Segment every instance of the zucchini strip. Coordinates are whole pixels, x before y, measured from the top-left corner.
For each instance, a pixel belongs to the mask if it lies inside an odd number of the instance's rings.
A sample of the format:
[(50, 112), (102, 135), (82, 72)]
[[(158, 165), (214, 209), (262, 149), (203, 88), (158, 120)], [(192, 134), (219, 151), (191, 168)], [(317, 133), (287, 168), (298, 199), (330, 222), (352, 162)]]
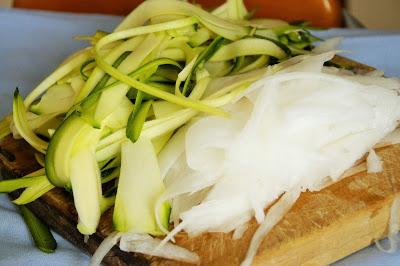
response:
[(99, 51), (101, 47), (118, 40), (124, 39), (136, 36), (141, 35), (158, 32), (174, 29), (180, 28), (192, 25), (197, 23), (200, 21), (195, 17), (190, 17), (166, 22), (157, 24), (142, 26), (135, 27), (133, 28), (115, 32), (106, 36), (99, 40), (99, 41), (95, 46), (97, 51)]
[(214, 54), (218, 52), (218, 51), (224, 43), (225, 39), (220, 36), (217, 36), (205, 50), (201, 52), (199, 56), (198, 56), (185, 81), (182, 93), (184, 95), (186, 95), (188, 91), (188, 87), (192, 76), (194, 71), (196, 71), (196, 70), (199, 65), (204, 63), (208, 61)]
[[(91, 92), (92, 93), (94, 93), (103, 89), (106, 85), (110, 78), (110, 76), (111, 75), (105, 74), (96, 85)], [(127, 52), (122, 53), (118, 58), (113, 64), (112, 66), (117, 68), (131, 53), (130, 51), (125, 51)]]
[[(195, 109), (204, 112), (212, 114), (224, 116), (226, 117), (227, 113), (221, 109), (209, 106), (200, 102), (176, 96), (164, 91), (159, 90), (159, 89), (138, 81), (121, 72), (104, 61), (99, 54), (99, 48), (96, 44), (95, 54), (95, 58), (98, 65), (101, 68), (106, 72), (115, 78), (137, 89), (146, 93), (170, 102), (186, 107)], [(100, 40), (98, 44), (100, 44)]]
[(100, 211), (102, 214), (110, 208), (115, 204), (115, 196), (111, 196), (107, 197), (101, 197), (100, 202)]
[(237, 74), (241, 74), (247, 72), (263, 67), (268, 64), (269, 60), (270, 57), (265, 55), (261, 55), (258, 59), (251, 63), (245, 66), (237, 72)]
[(10, 128), (12, 120), (12, 115), (7, 115), (7, 116), (3, 118), (3, 119), (0, 123), (0, 140), (2, 139), (11, 133), (11, 129)]
[[(89, 125), (75, 112), (73, 112), (57, 129), (51, 139), (49, 145), (45, 158), (46, 174), (50, 182), (56, 186), (61, 187), (70, 187), (70, 179), (69, 160), (72, 155), (72, 151), (75, 144), (83, 136), (90, 133), (94, 129)], [(68, 135), (68, 138), (64, 137)]]
[(33, 239), (35, 244), (37, 248), (46, 253), (53, 253), (57, 247), (57, 244), (49, 228), (26, 207), (22, 205), (19, 208), (21, 212), (23, 218), (28, 227)]
[(162, 42), (164, 38), (165, 34), (161, 32), (156, 34), (152, 33), (146, 35), (144, 39), (126, 59), (121, 64), (117, 69), (123, 73), (130, 73), (135, 70), (143, 64), (147, 58), (149, 58), (151, 54)]
[(16, 89), (14, 93), (13, 108), (13, 121), (16, 128), (19, 134), (34, 148), (41, 153), (45, 153), (46, 149), (47, 149), (48, 143), (39, 138), (33, 131), (30, 127), (27, 117), (24, 103), (18, 89)]
[[(217, 51), (210, 59), (210, 61), (221, 61), (234, 59), (235, 57), (253, 55), (269, 55), (281, 59), (285, 58), (287, 55), (284, 50), (283, 50), (273, 42), (269, 40), (256, 38), (245, 38), (247, 39), (242, 39), (231, 43), (224, 46)], [(248, 48), (251, 47), (251, 49)]]
[[(178, 128), (184, 124), (196, 115), (198, 114), (198, 111), (189, 108), (187, 109), (183, 109), (168, 115), (160, 119), (152, 120), (144, 123), (143, 130), (141, 135), (145, 137), (150, 139), (154, 139), (160, 136), (168, 133)], [(120, 137), (119, 139), (101, 149), (96, 151), (96, 160), (99, 162), (103, 161), (108, 160), (117, 156), (121, 149), (121, 143), (127, 138), (123, 133), (125, 129), (120, 129), (114, 138)], [(229, 92), (223, 96), (217, 98), (209, 97), (202, 101), (213, 106), (222, 106), (228, 103), (237, 97), (237, 95), (247, 88), (248, 84), (244, 84), (243, 86), (236, 87)]]
[(287, 55), (289, 58), (292, 54), (292, 52), (291, 50), (288, 46), (281, 42), (275, 39), (268, 37), (260, 35), (255, 34), (254, 37), (261, 39), (267, 40), (272, 42), (283, 50)]
[(131, 117), (129, 118), (126, 130), (126, 135), (132, 142), (136, 142), (138, 140), (148, 113), (153, 101), (149, 100), (141, 105), (139, 110), (138, 110), (136, 114), (132, 113)]
[(234, 74), (238, 72), (242, 68), (244, 64), (245, 58), (244, 56), (239, 56), (241, 57), (237, 57), (235, 60), (234, 66), (232, 68), (230, 74)]
[(152, 138), (152, 143), (154, 147), (157, 156), (164, 147), (167, 143), (173, 134), (174, 132), (174, 130), (163, 135), (161, 135), (153, 139)]
[[(126, 41), (120, 44), (106, 55), (104, 59), (107, 63), (111, 64), (115, 62), (124, 52), (131, 51), (137, 47), (143, 40), (143, 36), (137, 36)], [(78, 103), (85, 99), (99, 82), (103, 76), (105, 74), (103, 70), (96, 66), (97, 67), (93, 70), (88, 79), (77, 95), (75, 99), (74, 104)]]
[(109, 145), (99, 150), (97, 150), (95, 155), (96, 157), (96, 161), (99, 162), (111, 159), (112, 158), (117, 157), (115, 156), (119, 153), (121, 146), (121, 142), (126, 138), (125, 135), (125, 131), (126, 129), (124, 127), (124, 135), (120, 140)]
[(54, 72), (39, 84), (36, 88), (32, 90), (26, 98), (24, 102), (25, 106), (28, 107), (32, 104), (34, 100), (44, 93), (48, 88), (69, 73), (74, 69), (78, 67), (91, 58), (91, 54), (89, 49), (85, 49), (78, 52), (68, 61), (59, 66)]
[[(198, 111), (188, 108), (186, 108), (169, 114), (162, 118), (144, 122), (142, 134), (147, 138), (152, 139), (172, 131), (183, 125), (185, 123), (198, 113)], [(115, 157), (120, 150), (121, 142), (127, 139), (123, 132), (127, 129), (123, 128), (110, 135), (103, 139), (101, 145), (101, 149), (96, 150), (96, 158), (98, 162), (100, 162)], [(225, 95), (218, 97), (215, 95), (211, 95), (202, 101), (213, 106), (222, 106), (228, 103), (237, 96), (238, 93), (248, 86), (241, 86), (235, 84), (234, 88), (229, 88)], [(247, 83), (243, 84), (247, 85)]]
[(28, 176), (26, 177), (19, 178), (15, 179), (5, 180), (0, 181), (0, 192), (3, 193), (9, 193), (15, 190), (32, 186), (39, 182), (43, 179), (43, 176)]
[(87, 66), (88, 67), (91, 64), (95, 62), (95, 60), (93, 59), (91, 59), (87, 61), (82, 64), (80, 68), (80, 73), (84, 81), (88, 81), (87, 80), (89, 77), (85, 74), (85, 70)]
[(18, 205), (22, 205), (27, 204), (35, 200), (55, 187), (50, 183), (45, 175), (41, 176), (36, 177), (35, 183), (25, 189), (21, 195), (16, 199), (12, 202)]
[[(161, 65), (172, 65), (181, 68), (181, 66), (176, 62), (170, 59), (166, 58), (160, 58), (149, 62), (140, 67), (129, 74), (130, 77), (135, 78), (152, 69), (160, 66)], [(89, 107), (97, 102), (97, 99), (102, 91), (108, 89), (112, 89), (113, 87), (122, 83), (121, 81), (115, 81), (113, 82), (94, 93), (91, 94), (82, 101), (81, 105)]]
[(207, 28), (203, 27), (204, 28), (200, 28), (193, 36), (191, 36), (189, 43), (192, 47), (196, 47), (201, 45), (206, 42), (211, 38), (211, 33)]
[(239, 0), (228, 0), (226, 1), (227, 7), (227, 12), (228, 18), (232, 19), (233, 20), (242, 20), (246, 17), (248, 13), (246, 8), (244, 5), (243, 1)]
[(182, 81), (187, 80), (188, 80), (190, 73), (192, 73), (193, 70), (198, 57), (198, 55), (197, 55), (187, 64), (186, 65), (178, 75), (177, 79), (175, 83), (175, 94), (180, 96), (184, 96), (183, 95), (180, 90), (180, 85)]
[(101, 183), (103, 184), (108, 182), (114, 179), (119, 177), (120, 172), (120, 168), (118, 167), (114, 169), (109, 174), (104, 177), (101, 178)]
[(116, 131), (110, 135), (100, 140), (97, 145), (97, 150), (100, 150), (105, 147), (108, 146), (113, 143), (121, 140), (125, 135), (126, 130), (127, 129), (123, 128)]
[(186, 2), (175, 0), (169, 0), (167, 4), (164, 0), (149, 0), (144, 2), (129, 14), (115, 30), (115, 32), (123, 31), (129, 28), (142, 26), (152, 17), (166, 14), (171, 15), (175, 15), (194, 16), (211, 31), (229, 40), (237, 40), (249, 34), (250, 28), (239, 25), (227, 20), (222, 19), (198, 7)]
[(111, 162), (107, 164), (102, 170), (103, 171), (113, 168), (118, 167), (120, 167), (121, 162), (121, 158), (120, 155), (117, 155), (115, 158), (110, 161)]

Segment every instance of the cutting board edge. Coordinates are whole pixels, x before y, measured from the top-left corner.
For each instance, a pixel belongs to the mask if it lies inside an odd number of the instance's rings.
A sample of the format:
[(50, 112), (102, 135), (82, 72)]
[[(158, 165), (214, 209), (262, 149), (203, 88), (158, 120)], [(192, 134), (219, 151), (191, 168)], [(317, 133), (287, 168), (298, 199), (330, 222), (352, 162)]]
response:
[[(356, 212), (352, 215), (347, 215), (336, 221), (329, 226), (305, 235), (295, 241), (286, 242), (279, 246), (271, 250), (264, 249), (255, 256), (253, 265), (283, 265), (287, 266), (308, 265), (328, 265), (338, 261), (358, 251), (371, 245), (375, 240), (379, 240), (388, 236), (388, 226), (392, 204), (395, 197), (400, 195), (399, 191), (370, 205), (366, 205), (364, 209)], [(360, 237), (350, 241), (347, 236), (355, 234)], [(358, 225), (363, 225), (362, 228), (357, 229)], [(324, 253), (317, 252), (322, 248)], [(296, 252), (302, 248), (302, 252)], [(336, 237), (335, 241), (331, 240)], [(400, 216), (396, 218), (400, 219)]]

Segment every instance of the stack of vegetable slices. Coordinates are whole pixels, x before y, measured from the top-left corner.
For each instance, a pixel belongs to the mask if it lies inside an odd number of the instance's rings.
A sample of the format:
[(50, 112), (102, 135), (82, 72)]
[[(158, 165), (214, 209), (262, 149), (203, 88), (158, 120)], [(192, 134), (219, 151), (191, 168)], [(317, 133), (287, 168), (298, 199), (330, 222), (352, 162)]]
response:
[(134, 232), (160, 236), (166, 233), (169, 225), (170, 203), (166, 201), (155, 211), (155, 203), (164, 190), (157, 155), (177, 130), (201, 113), (223, 116), (229, 116), (221, 107), (229, 103), (252, 83), (264, 75), (268, 65), (273, 65), (296, 55), (309, 53), (316, 38), (312, 36), (305, 25), (291, 25), (282, 21), (263, 19), (251, 20), (242, 0), (229, 0), (211, 12), (204, 11), (201, 7), (177, 0), (148, 0), (139, 6), (111, 33), (99, 31), (89, 38), (92, 46), (77, 52), (65, 61), (23, 100), (17, 88), (14, 94), (13, 113), (3, 119), (0, 125), (0, 138), (11, 134), (16, 138), (24, 138), (37, 152), (36, 159), (43, 168), (20, 179), (0, 181), (0, 192), (10, 192), (17, 189), (25, 189), (14, 203), (22, 205), (33, 201), (56, 186), (72, 192), (79, 219), (77, 227), (82, 234), (91, 235), (96, 231), (101, 214), (109, 208), (114, 207), (114, 228), (120, 232)]

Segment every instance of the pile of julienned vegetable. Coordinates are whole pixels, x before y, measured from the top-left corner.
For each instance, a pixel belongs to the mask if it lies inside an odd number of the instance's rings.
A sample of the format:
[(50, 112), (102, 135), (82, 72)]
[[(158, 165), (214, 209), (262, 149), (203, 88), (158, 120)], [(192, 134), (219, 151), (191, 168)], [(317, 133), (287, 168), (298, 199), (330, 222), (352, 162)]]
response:
[(91, 46), (72, 55), (23, 99), (17, 88), (14, 94), (12, 114), (4, 118), (0, 125), (0, 138), (11, 134), (16, 138), (24, 138), (37, 152), (34, 156), (43, 168), (22, 178), (0, 182), (0, 192), (7, 192), (24, 188), (21, 196), (13, 203), (26, 204), (36, 199), (56, 186), (64, 188), (72, 193), (79, 218), (77, 227), (82, 234), (89, 235), (95, 233), (101, 214), (109, 208), (114, 208), (113, 223), (116, 231), (145, 233), (155, 236), (164, 235), (169, 225), (170, 204), (167, 200), (155, 214), (154, 203), (164, 190), (157, 159), (157, 155), (177, 130), (197, 115), (204, 113), (220, 116), (228, 116), (221, 108), (263, 75), (266, 66), (275, 64), (296, 55), (309, 53), (316, 38), (311, 35), (305, 25), (291, 25), (282, 21), (263, 19), (252, 19), (241, 0), (229, 0), (211, 12), (189, 3), (175, 0), (147, 0), (136, 9), (111, 33), (99, 31), (93, 36), (89, 37)]

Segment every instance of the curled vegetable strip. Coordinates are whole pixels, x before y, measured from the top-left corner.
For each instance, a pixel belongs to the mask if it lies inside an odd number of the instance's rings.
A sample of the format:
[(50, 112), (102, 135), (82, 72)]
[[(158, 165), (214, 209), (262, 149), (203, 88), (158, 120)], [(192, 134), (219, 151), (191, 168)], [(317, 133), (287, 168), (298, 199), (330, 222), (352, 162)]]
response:
[(176, 0), (171, 0), (165, 3), (165, 0), (149, 0), (151, 1), (146, 1), (139, 6), (129, 14), (126, 18), (115, 30), (116, 32), (124, 30), (128, 28), (142, 26), (149, 18), (164, 14), (173, 15), (195, 16), (201, 23), (211, 31), (221, 36), (230, 40), (236, 40), (249, 34), (250, 30), (249, 28), (233, 23), (235, 22), (224, 20), (200, 8), (185, 2)]
[(171, 243), (167, 243), (166, 245), (161, 248), (157, 249), (157, 247), (162, 240), (154, 238), (146, 234), (127, 233), (122, 235), (120, 243), (120, 249), (124, 251), (131, 252), (136, 252), (148, 255), (161, 257), (163, 258), (172, 259), (189, 263), (197, 264), (201, 261), (197, 254), (177, 245)]
[(46, 148), (47, 150), (48, 143), (39, 138), (32, 130), (29, 126), (29, 122), (28, 121), (24, 104), (22, 98), (17, 88), (14, 94), (13, 107), (13, 121), (17, 130), (22, 137), (33, 147), (41, 153), (45, 153)]
[[(273, 56), (279, 59), (285, 58), (286, 54), (282, 49), (273, 42), (268, 40), (255, 38), (245, 38), (247, 39), (242, 39), (231, 43), (226, 45), (221, 48), (211, 57), (210, 61), (219, 61), (230, 60), (240, 56), (255, 55), (268, 55)], [(251, 47), (251, 49), (248, 48)]]
[(168, 243), (162, 248), (158, 250), (156, 248), (161, 241), (146, 234), (130, 233), (123, 233), (115, 231), (106, 238), (102, 242), (91, 259), (89, 266), (99, 266), (103, 259), (112, 248), (120, 242), (119, 246), (122, 251), (131, 252), (136, 252), (152, 256), (156, 256), (196, 264), (200, 263), (200, 259), (197, 254), (179, 246), (169, 243)]
[(12, 121), (12, 115), (7, 115), (0, 123), (0, 139), (2, 139), (6, 136), (10, 134), (11, 132), (10, 126)]
[(35, 177), (35, 182), (31, 186), (27, 187), (19, 197), (12, 202), (19, 205), (21, 205), (27, 204), (35, 200), (54, 188), (54, 186), (50, 183), (45, 175), (41, 176)]
[[(198, 111), (188, 108), (186, 108), (169, 114), (162, 118), (144, 122), (142, 135), (150, 139), (152, 139), (172, 131), (178, 128), (187, 122), (196, 115), (198, 114)], [(115, 157), (120, 150), (121, 142), (126, 139), (125, 134), (126, 127), (119, 130), (101, 140), (96, 153), (96, 160), (99, 162)], [(247, 86), (245, 83), (246, 86), (241, 86), (223, 96), (216, 98), (212, 97), (213, 95), (201, 101), (211, 106), (223, 106), (234, 100)]]
[(248, 12), (242, 0), (228, 0), (226, 1), (227, 7), (227, 13), (229, 18), (232, 19), (236, 20), (240, 20), (244, 19)]
[(284, 194), (269, 210), (263, 221), (260, 226), (256, 231), (252, 238), (250, 245), (245, 258), (242, 262), (240, 266), (251, 266), (252, 262), (261, 243), (272, 228), (278, 223), (294, 204), (300, 195), (300, 189), (297, 188), (293, 190)]
[(29, 203), (35, 200), (53, 188), (55, 187), (50, 183), (45, 175), (45, 170), (42, 168), (23, 177), (14, 179), (4, 180), (0, 181), (0, 192), (7, 193), (11, 192), (18, 189), (27, 188), (23, 192), (18, 198), (13, 201), (16, 204), (20, 205)]
[(99, 41), (96, 45), (96, 50), (100, 50), (100, 48), (112, 42), (119, 40), (141, 35), (158, 32), (174, 29), (180, 28), (192, 25), (198, 23), (198, 19), (194, 17), (187, 17), (189, 18), (180, 19), (166, 22), (162, 23), (143, 26), (141, 26), (121, 31), (115, 32), (106, 36), (99, 40)]
[(91, 58), (91, 54), (89, 49), (85, 49), (75, 54), (69, 61), (64, 63), (58, 68), (49, 76), (38, 85), (34, 90), (29, 93), (24, 102), (26, 107), (30, 106), (36, 98), (37, 98), (42, 94), (52, 85), (76, 68)]
[(45, 167), (45, 162), (44, 155), (39, 153), (34, 153), (34, 156), (36, 160), (40, 166)]
[(5, 180), (0, 181), (0, 192), (2, 193), (7, 192), (7, 193), (15, 190), (28, 187), (33, 185), (41, 179), (45, 172), (44, 169), (39, 169), (41, 170), (36, 171), (21, 178)]
[(197, 19), (193, 18), (187, 18), (181, 20), (140, 27), (120, 32), (114, 33), (105, 37), (98, 42), (95, 47), (95, 59), (98, 66), (113, 77), (143, 92), (173, 103), (204, 112), (212, 114), (225, 116), (227, 115), (224, 111), (214, 107), (211, 107), (200, 102), (176, 96), (164, 91), (159, 90), (159, 89), (136, 80), (123, 73), (109, 64), (101, 57), (100, 53), (101, 47), (120, 38), (125, 38), (137, 35), (151, 32), (164, 30), (191, 25), (197, 22)]
[(397, 235), (398, 232), (400, 228), (399, 214), (400, 208), (400, 196), (397, 195), (393, 201), (390, 212), (389, 227), (389, 233), (388, 231), (389, 237), (389, 248), (385, 249), (379, 241), (380, 240), (376, 240), (375, 243), (378, 249), (383, 252), (391, 254), (395, 252), (397, 249), (399, 241), (400, 243), (400, 239)]
[(117, 244), (121, 237), (122, 233), (115, 231), (105, 238), (100, 245), (96, 250), (91, 259), (90, 262), (89, 266), (99, 266), (103, 259), (112, 248)]
[[(105, 62), (112, 64), (125, 53), (130, 51), (136, 48), (143, 40), (145, 36), (137, 36), (126, 41), (122, 43), (115, 48), (107, 54), (104, 58)], [(85, 99), (92, 91), (96, 89), (96, 88), (100, 82), (104, 77), (104, 71), (97, 66), (93, 71), (86, 82), (83, 87), (79, 92), (75, 99), (74, 103), (77, 103)]]

